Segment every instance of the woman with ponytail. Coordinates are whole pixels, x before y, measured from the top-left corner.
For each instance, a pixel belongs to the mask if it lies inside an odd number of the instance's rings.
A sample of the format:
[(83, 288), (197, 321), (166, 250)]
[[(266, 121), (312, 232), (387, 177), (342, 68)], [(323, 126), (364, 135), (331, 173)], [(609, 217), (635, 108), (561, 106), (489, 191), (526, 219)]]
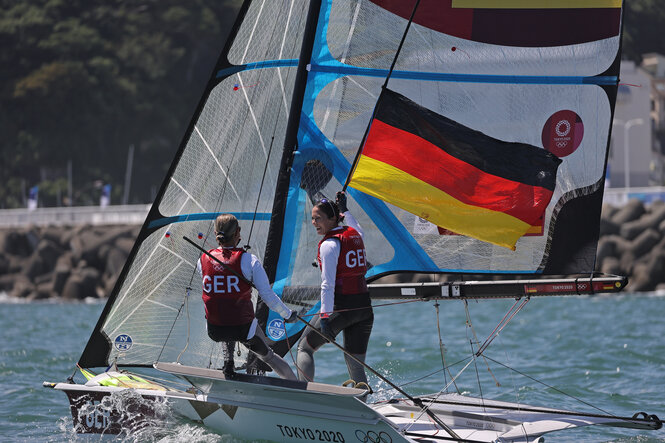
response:
[(258, 327), (251, 298), (253, 285), (258, 291), (259, 295), (270, 309), (274, 310), (289, 322), (297, 321), (296, 313), (290, 310), (272, 290), (263, 266), (256, 256), (237, 247), (241, 239), (238, 219), (233, 214), (220, 214), (215, 221), (215, 231), (217, 242), (221, 246), (208, 252), (215, 258), (203, 253), (197, 264), (197, 269), (202, 277), (203, 287), (202, 297), (204, 302), (207, 322), (207, 331), (210, 338), (217, 342), (225, 342), (226, 348), (224, 354), (225, 361), (223, 370), (225, 375), (232, 376), (234, 369), (233, 351), (236, 341), (240, 341), (276, 372), (281, 378), (295, 380), (295, 375), (287, 363), (267, 346), (262, 330)]
[[(317, 260), (321, 273), (321, 304), (320, 315), (312, 323), (314, 327), (318, 327), (321, 333), (332, 340), (342, 331), (345, 349), (357, 359), (364, 362), (374, 318), (365, 277), (367, 269), (365, 250), (360, 226), (348, 210), (346, 204), (346, 195), (342, 192), (337, 192), (336, 203), (324, 198), (312, 208), (312, 223), (318, 234), (324, 236), (318, 246)], [(313, 355), (326, 341), (319, 333), (307, 327), (299, 343), (297, 357), (298, 376), (300, 380), (313, 381), (315, 369)], [(364, 367), (345, 353), (345, 359), (351, 380), (359, 387), (366, 387), (367, 380)], [(339, 226), (343, 219), (350, 226)]]

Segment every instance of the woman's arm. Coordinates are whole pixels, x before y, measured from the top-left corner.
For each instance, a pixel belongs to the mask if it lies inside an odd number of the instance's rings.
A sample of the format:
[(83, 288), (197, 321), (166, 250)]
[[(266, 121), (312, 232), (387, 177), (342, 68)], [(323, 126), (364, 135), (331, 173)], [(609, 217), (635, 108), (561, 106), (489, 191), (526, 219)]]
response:
[(274, 292), (271, 287), (266, 273), (261, 263), (255, 255), (246, 252), (241, 259), (241, 267), (243, 274), (248, 280), (252, 281), (259, 293), (259, 295), (268, 307), (284, 318), (288, 318), (291, 314), (291, 311)]
[(362, 228), (357, 221), (353, 216), (350, 211), (347, 211), (343, 213), (344, 217), (344, 221), (345, 221), (347, 225), (355, 229), (360, 235), (363, 239), (364, 241), (364, 234)]
[(320, 311), (323, 316), (327, 317), (334, 309), (334, 295), (336, 276), (337, 265), (340, 252), (340, 245), (338, 239), (326, 239), (321, 245), (319, 253), (321, 258), (321, 276), (322, 280), (321, 287), (321, 307)]

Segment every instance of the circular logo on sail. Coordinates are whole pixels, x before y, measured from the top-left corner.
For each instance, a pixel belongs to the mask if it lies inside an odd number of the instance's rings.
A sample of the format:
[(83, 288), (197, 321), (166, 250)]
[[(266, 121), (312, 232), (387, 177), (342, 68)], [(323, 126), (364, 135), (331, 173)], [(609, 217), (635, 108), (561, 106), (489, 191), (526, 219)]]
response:
[(130, 349), (131, 348), (133, 343), (132, 339), (129, 335), (125, 334), (120, 334), (115, 338), (114, 343), (115, 348), (119, 351), (126, 351)]
[(277, 318), (270, 321), (267, 328), (268, 333), (269, 337), (275, 341), (279, 340), (284, 337), (285, 333), (284, 327), (284, 323), (282, 319)]
[(582, 140), (584, 133), (584, 125), (579, 115), (573, 111), (569, 110), (562, 110), (555, 113), (549, 117), (544, 126), (542, 132), (542, 142), (544, 148), (558, 157), (564, 157), (574, 152), (579, 146)]

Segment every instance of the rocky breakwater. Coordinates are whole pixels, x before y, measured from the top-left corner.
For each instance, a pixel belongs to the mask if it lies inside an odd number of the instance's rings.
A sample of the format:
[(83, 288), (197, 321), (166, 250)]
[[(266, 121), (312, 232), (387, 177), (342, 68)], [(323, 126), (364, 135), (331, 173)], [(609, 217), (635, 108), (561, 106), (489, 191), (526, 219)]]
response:
[(631, 199), (623, 207), (603, 206), (600, 229), (600, 239), (598, 245), (596, 267), (598, 271), (608, 274), (624, 275), (629, 277), (629, 283), (625, 292), (638, 292), (658, 290), (665, 290), (665, 202), (658, 200), (647, 206), (637, 199)]
[[(18, 229), (0, 229), (0, 291), (6, 291), (10, 296), (30, 300), (58, 297), (75, 300), (90, 297), (104, 298), (109, 295), (134, 243), (140, 229), (139, 225), (105, 226), (88, 226), (71, 227), (29, 227)], [(608, 274), (629, 276), (628, 292), (665, 290), (665, 202), (659, 200), (647, 206), (635, 198), (620, 208), (604, 204), (602, 212), (596, 266), (596, 270)], [(384, 282), (392, 281), (393, 275)], [(424, 274), (429, 279), (433, 277), (429, 274)]]
[(6, 291), (10, 296), (30, 300), (44, 299), (54, 297), (75, 300), (91, 297), (103, 298), (109, 295), (119, 275), (140, 230), (140, 226), (94, 226), (85, 225), (74, 227), (28, 227), (20, 229), (0, 229), (0, 291)]

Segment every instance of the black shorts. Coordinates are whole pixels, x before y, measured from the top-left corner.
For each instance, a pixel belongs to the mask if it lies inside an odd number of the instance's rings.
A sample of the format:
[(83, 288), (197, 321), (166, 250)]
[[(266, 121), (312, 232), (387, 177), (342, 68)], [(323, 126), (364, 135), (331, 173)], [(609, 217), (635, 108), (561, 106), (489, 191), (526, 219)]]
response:
[(240, 342), (250, 350), (262, 356), (267, 355), (269, 350), (262, 337), (259, 330), (260, 326), (257, 324), (257, 333), (248, 341), (247, 336), (253, 322), (248, 323), (239, 325), (221, 326), (208, 323), (207, 328), (208, 335), (214, 342)]
[[(369, 294), (363, 294), (343, 295), (335, 294), (334, 312), (329, 316), (328, 323), (335, 336), (343, 332), (344, 347), (349, 352), (353, 354), (365, 354), (367, 350), (369, 339), (373, 325), (374, 317)], [(318, 333), (308, 328), (305, 332), (305, 338), (313, 349), (317, 349), (327, 341)], [(319, 318), (313, 323), (316, 328), (319, 324)]]

